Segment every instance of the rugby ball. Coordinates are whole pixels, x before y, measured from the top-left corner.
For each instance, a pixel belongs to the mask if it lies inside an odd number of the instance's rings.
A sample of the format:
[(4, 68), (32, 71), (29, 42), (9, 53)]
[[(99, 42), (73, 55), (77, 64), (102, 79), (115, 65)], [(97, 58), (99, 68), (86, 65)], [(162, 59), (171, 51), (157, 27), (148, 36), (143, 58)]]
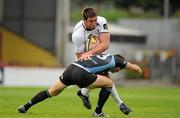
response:
[(94, 48), (99, 44), (99, 41), (97, 37), (92, 35), (89, 35), (86, 43), (86, 51), (92, 50)]

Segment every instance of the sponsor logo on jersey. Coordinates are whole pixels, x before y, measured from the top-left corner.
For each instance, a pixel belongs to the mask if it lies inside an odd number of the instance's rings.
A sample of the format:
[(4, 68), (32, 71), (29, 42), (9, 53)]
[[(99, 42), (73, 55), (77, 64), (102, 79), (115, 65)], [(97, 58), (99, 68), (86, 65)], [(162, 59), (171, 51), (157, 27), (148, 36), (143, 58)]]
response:
[(104, 29), (108, 30), (108, 28), (107, 24), (104, 24), (103, 27)]

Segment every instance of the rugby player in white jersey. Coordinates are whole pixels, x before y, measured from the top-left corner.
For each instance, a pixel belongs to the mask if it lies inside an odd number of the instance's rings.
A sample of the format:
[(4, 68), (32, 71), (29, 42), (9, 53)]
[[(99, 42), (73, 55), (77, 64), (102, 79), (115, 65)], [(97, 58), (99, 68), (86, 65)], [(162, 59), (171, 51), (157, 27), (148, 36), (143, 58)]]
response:
[[(89, 58), (90, 56), (103, 53), (105, 51), (109, 48), (110, 40), (110, 35), (108, 29), (107, 22), (105, 18), (100, 16), (97, 16), (97, 14), (94, 8), (90, 7), (86, 7), (88, 8), (83, 9), (82, 13), (83, 17), (83, 20), (79, 21), (75, 26), (72, 35), (72, 40), (74, 44), (75, 49), (75, 53), (78, 60), (85, 60)], [(113, 84), (111, 95), (121, 111), (125, 114), (128, 115), (128, 114), (133, 111), (125, 105), (118, 95), (115, 85)], [(91, 104), (89, 100), (89, 95), (90, 89), (84, 88), (83, 88), (77, 92), (77, 94), (81, 99), (82, 100), (84, 105), (87, 109), (91, 109)], [(107, 73), (101, 73), (101, 75), (105, 75), (105, 76), (109, 77), (109, 74)]]

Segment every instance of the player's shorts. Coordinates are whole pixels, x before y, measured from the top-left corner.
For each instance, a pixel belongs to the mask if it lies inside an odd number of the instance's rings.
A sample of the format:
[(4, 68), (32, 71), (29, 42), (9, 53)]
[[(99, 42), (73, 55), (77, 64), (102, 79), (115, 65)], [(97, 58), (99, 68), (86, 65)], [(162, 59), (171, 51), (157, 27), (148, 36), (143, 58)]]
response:
[(81, 68), (75, 65), (71, 64), (63, 73), (59, 78), (62, 83), (66, 85), (77, 85), (81, 88), (91, 85), (92, 83), (96, 81), (97, 77), (96, 75), (92, 74)]

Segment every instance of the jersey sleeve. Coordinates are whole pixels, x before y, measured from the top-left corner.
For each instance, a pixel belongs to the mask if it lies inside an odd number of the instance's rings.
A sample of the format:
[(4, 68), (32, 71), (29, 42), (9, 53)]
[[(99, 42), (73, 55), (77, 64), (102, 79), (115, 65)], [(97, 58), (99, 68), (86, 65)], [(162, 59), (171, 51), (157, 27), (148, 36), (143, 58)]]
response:
[(100, 33), (105, 32), (110, 32), (108, 31), (108, 27), (107, 20), (103, 17), (98, 18), (100, 19), (99, 22), (100, 27), (99, 30)]

